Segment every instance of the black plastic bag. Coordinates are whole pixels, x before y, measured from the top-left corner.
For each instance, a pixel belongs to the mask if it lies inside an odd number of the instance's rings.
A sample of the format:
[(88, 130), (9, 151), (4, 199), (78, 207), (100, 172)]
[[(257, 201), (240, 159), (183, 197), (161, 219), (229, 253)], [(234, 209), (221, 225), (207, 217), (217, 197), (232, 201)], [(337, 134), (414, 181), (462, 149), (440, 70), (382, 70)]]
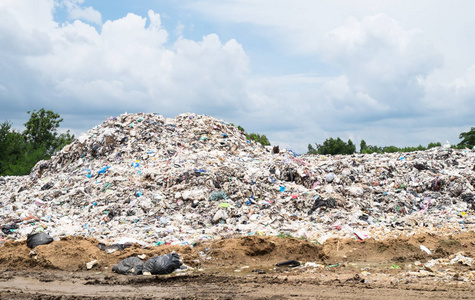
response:
[(179, 268), (182, 264), (179, 258), (179, 255), (175, 253), (170, 253), (165, 255), (153, 257), (146, 261), (143, 268), (143, 272), (149, 272), (153, 275), (160, 274), (168, 274)]
[(336, 200), (332, 198), (325, 200), (321, 198), (317, 198), (314, 203), (312, 207), (308, 213), (309, 215), (313, 213), (318, 208), (323, 206), (329, 208), (336, 208), (337, 206)]
[(32, 249), (39, 245), (44, 245), (53, 242), (53, 238), (46, 233), (42, 232), (38, 233), (30, 234), (27, 236), (27, 246)]
[(130, 257), (120, 261), (118, 264), (113, 266), (112, 271), (121, 274), (127, 275), (129, 274), (138, 275), (142, 274), (142, 270), (144, 264), (142, 260), (136, 257)]
[(300, 262), (299, 262), (295, 260), (288, 260), (290, 261), (280, 262), (282, 263), (277, 263), (276, 266), (283, 267), (291, 267), (289, 268), (297, 267), (301, 265)]
[(15, 230), (19, 228), (18, 225), (13, 223), (13, 224), (6, 225), (2, 227), (2, 230), (3, 234), (7, 235), (13, 233), (14, 231)]

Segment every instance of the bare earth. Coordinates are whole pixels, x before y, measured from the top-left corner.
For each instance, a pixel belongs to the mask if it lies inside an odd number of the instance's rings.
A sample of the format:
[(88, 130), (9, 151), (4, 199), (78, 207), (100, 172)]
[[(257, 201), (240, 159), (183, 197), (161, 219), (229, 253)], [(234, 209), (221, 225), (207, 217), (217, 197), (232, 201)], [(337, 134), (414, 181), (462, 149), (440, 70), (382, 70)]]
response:
[[(161, 246), (143, 249), (138, 245), (112, 253), (107, 253), (97, 248), (98, 240), (80, 237), (67, 237), (47, 245), (38, 246), (32, 254), (24, 241), (19, 242), (7, 241), (0, 249), (0, 299), (234, 299), (414, 299), (474, 299), (475, 265), (448, 263), (456, 253), (470, 258), (475, 258), (475, 232), (464, 232), (451, 235), (422, 234), (379, 241), (368, 239), (363, 242), (353, 239), (331, 239), (320, 245), (292, 238), (250, 236), (216, 240), (189, 246)], [(168, 253), (172, 251), (179, 253), (182, 260), (190, 269), (164, 276), (126, 276), (112, 273), (112, 266), (124, 258), (144, 254), (148, 257)], [(303, 266), (294, 268), (274, 266), (285, 260), (299, 260)], [(91, 270), (87, 270), (86, 263), (95, 260), (99, 261)], [(421, 244), (432, 250), (432, 256), (420, 250)], [(422, 265), (432, 260), (440, 262), (434, 266)]]

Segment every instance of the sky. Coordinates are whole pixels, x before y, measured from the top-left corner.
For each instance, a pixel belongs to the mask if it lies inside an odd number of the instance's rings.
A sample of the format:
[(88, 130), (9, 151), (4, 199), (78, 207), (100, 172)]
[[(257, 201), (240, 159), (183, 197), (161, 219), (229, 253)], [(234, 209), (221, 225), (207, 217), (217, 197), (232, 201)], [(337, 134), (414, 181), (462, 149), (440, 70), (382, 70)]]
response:
[(243, 127), (249, 132), (265, 134), (272, 143), (304, 154), (308, 144), (322, 143), (329, 137), (351, 140), (358, 145), (363, 138), (370, 145), (403, 147), (436, 142), (458, 144), (460, 134), (475, 126), (475, 2), (470, 0), (443, 1), (439, 0), (397, 1), (373, 0), (136, 0), (0, 0), (0, 122), (9, 121), (17, 131), (22, 129), (29, 116), (27, 112), (43, 108), (61, 114), (61, 133), (68, 129), (78, 136), (111, 117), (124, 113), (151, 112), (170, 118), (189, 112), (209, 115)]

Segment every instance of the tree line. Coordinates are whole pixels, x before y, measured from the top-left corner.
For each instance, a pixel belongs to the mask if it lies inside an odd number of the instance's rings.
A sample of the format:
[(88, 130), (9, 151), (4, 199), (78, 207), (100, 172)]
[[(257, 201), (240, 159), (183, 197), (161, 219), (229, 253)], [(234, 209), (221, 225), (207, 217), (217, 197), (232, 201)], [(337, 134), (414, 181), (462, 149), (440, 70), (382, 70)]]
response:
[[(311, 144), (308, 145), (308, 150), (307, 154), (318, 154), (325, 155), (329, 154), (333, 155), (340, 154), (351, 154), (356, 153), (356, 146), (350, 139), (346, 142), (339, 138), (334, 139), (332, 138), (327, 139), (321, 144), (315, 143), (315, 147)], [(369, 154), (374, 153), (385, 153), (404, 152), (421, 151), (436, 147), (441, 146), (441, 142), (435, 142), (429, 143), (427, 147), (420, 145), (416, 147), (405, 147), (399, 148), (395, 146), (384, 146), (384, 147), (373, 145), (369, 145), (363, 140), (361, 140), (359, 153)], [(461, 140), (457, 145), (453, 145), (450, 147), (461, 149), (475, 147), (475, 127), (471, 127), (469, 131), (460, 133), (459, 138)]]
[(33, 166), (40, 160), (48, 159), (57, 151), (74, 140), (74, 135), (71, 135), (69, 129), (66, 133), (58, 134), (57, 130), (60, 124), (63, 120), (60, 115), (50, 110), (47, 110), (43, 109), (26, 112), (30, 115), (29, 119), (24, 125), (26, 129), (22, 132), (12, 129), (12, 123), (7, 120), (0, 124), (0, 176), (9, 175), (25, 175), (29, 174)]
[(270, 143), (267, 137), (263, 134), (262, 135), (255, 133), (246, 133), (243, 127), (239, 126), (237, 126), (238, 130), (245, 134), (246, 138), (250, 141), (254, 141), (266, 146), (270, 145)]

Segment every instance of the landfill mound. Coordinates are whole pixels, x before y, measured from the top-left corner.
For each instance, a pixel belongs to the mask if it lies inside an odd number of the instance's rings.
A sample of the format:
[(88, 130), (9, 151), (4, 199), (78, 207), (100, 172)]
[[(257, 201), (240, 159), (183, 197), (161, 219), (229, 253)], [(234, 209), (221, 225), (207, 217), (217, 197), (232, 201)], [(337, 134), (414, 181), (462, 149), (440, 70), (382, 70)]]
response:
[(289, 150), (265, 147), (250, 140), (232, 124), (205, 115), (183, 114), (169, 120), (157, 114), (122, 114), (107, 120), (65, 147), (49, 160), (37, 163), (29, 176), (0, 178), (2, 240), (24, 238), (30, 233), (45, 231), (54, 237), (77, 235), (96, 238), (102, 241), (137, 242), (146, 245), (184, 245), (203, 240), (240, 235), (273, 235), (298, 237), (322, 243), (330, 237), (387, 238), (427, 231), (444, 233), (473, 228), (475, 172), (475, 151), (440, 147), (412, 153), (362, 154), (329, 156), (297, 155)]

